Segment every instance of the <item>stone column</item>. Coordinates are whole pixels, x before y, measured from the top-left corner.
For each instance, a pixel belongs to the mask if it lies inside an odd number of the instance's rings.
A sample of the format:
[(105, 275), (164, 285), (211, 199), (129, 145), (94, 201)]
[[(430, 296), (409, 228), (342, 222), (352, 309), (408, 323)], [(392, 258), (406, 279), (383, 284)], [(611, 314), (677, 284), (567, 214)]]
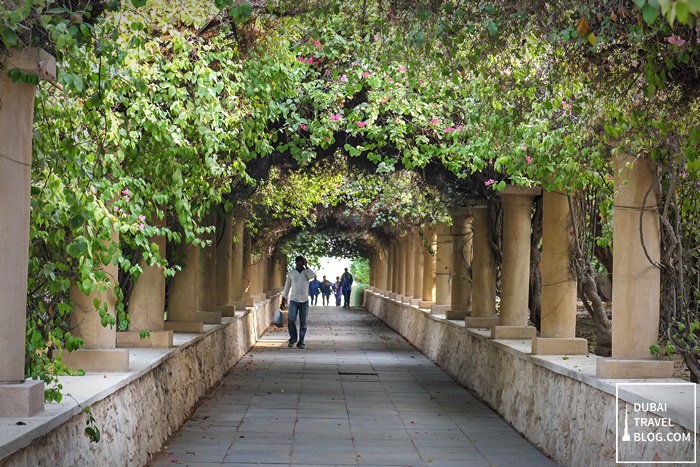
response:
[(405, 295), (406, 280), (407, 250), (405, 238), (398, 238), (397, 245), (397, 257), (398, 261), (397, 270), (397, 287), (396, 294), (397, 292), (396, 300), (402, 302)]
[(400, 260), (399, 260), (401, 252), (399, 238), (393, 240), (392, 251), (392, 291), (390, 295), (391, 299), (396, 299), (400, 294), (399, 290), (400, 264)]
[(530, 339), (536, 335), (536, 328), (528, 325), (529, 314), (528, 301), (528, 284), (530, 261), (530, 241), (532, 206), (533, 199), (541, 192), (539, 188), (508, 186), (501, 194), (502, 204), (504, 213), (503, 232), (503, 258), (501, 284), (500, 323), (492, 328), (492, 339)]
[(255, 285), (254, 283), (257, 278), (254, 267), (255, 263), (255, 257), (252, 248), (252, 240), (250, 234), (246, 230), (244, 237), (244, 253), (243, 276), (243, 295), (246, 307), (255, 307)]
[(386, 287), (384, 287), (384, 295), (388, 297), (394, 289), (394, 243), (389, 243), (385, 249), (386, 253), (384, 260), (386, 264)]
[[(173, 347), (173, 331), (164, 331), (165, 298), (165, 277), (164, 272), (159, 266), (149, 266), (145, 260), (141, 259), (140, 264), (143, 271), (136, 280), (127, 304), (127, 309), (130, 319), (127, 332), (117, 332), (117, 347), (143, 347), (164, 348)], [(160, 253), (165, 255), (166, 249), (166, 239), (162, 236), (151, 237), (151, 242), (157, 245)], [(149, 336), (142, 339), (140, 335), (140, 331), (149, 331)], [(161, 227), (166, 223), (163, 221), (156, 221), (157, 225)]]
[(465, 327), (470, 328), (490, 328), (499, 322), (495, 315), (496, 311), (496, 261), (489, 240), (491, 222), (488, 205), (483, 204), (472, 205), (473, 225), (473, 262), (472, 266), (473, 286), (473, 296), (471, 316), (465, 317)]
[[(73, 352), (63, 351), (63, 363), (77, 370), (108, 372), (125, 372), (129, 370), (129, 351), (125, 349), (117, 349), (117, 326), (103, 326), (99, 312), (95, 307), (94, 300), (99, 300), (101, 308), (106, 303), (108, 314), (116, 319), (116, 296), (113, 288), (118, 285), (118, 266), (111, 263), (101, 268), (106, 274), (107, 285), (104, 291), (96, 290), (87, 296), (74, 282), (71, 286), (69, 296), (74, 305), (70, 317), (71, 332), (75, 337), (83, 339), (84, 343), (83, 348)], [(119, 244), (119, 234), (112, 230), (112, 243)]]
[(647, 257), (656, 263), (660, 258), (660, 223), (658, 213), (658, 184), (655, 165), (644, 159), (639, 159), (626, 155), (620, 155), (614, 160), (615, 181), (613, 249), (612, 358), (597, 358), (597, 375), (602, 378), (667, 378), (673, 375), (673, 361), (657, 360), (650, 354), (649, 347), (659, 341), (660, 301), (660, 270)]
[(436, 288), (436, 256), (437, 242), (436, 231), (433, 227), (425, 230), (425, 240), (427, 244), (422, 247), (423, 263), (423, 273), (421, 301), (419, 303), (420, 309), (430, 309), (435, 302)]
[(167, 319), (164, 325), (166, 330), (171, 330), (177, 332), (199, 333), (203, 332), (203, 318), (198, 314), (200, 288), (199, 284), (201, 276), (199, 262), (200, 246), (189, 243), (179, 245), (185, 262), (181, 270), (176, 273), (172, 280), (171, 288), (168, 296), (167, 313)]
[(437, 225), (436, 234), (436, 280), (435, 303), (431, 307), (432, 314), (446, 314), (451, 307), (451, 280), (452, 258), (452, 238), (450, 226), (444, 222)]
[(221, 312), (223, 316), (232, 317), (235, 313), (235, 306), (233, 303), (233, 282), (232, 278), (233, 260), (233, 220), (231, 215), (218, 216), (215, 251), (216, 257), (216, 310)]
[(446, 313), (446, 319), (455, 320), (464, 320), (471, 312), (472, 283), (470, 270), (472, 261), (472, 216), (468, 207), (450, 209), (450, 214), (452, 218), (452, 240), (453, 244), (452, 255), (452, 268), (451, 307)]
[(232, 230), (232, 240), (233, 244), (232, 248), (231, 285), (231, 304), (236, 308), (234, 310), (245, 311), (244, 293), (245, 287), (243, 269), (244, 271), (245, 253), (244, 248), (245, 244), (244, 240), (245, 236), (245, 218), (241, 208), (237, 208), (234, 215)]
[(411, 237), (413, 246), (414, 266), (413, 291), (413, 298), (411, 302), (413, 306), (419, 307), (422, 295), (423, 273), (424, 266), (423, 261), (423, 253), (424, 247), (420, 236), (418, 227), (413, 232)]
[(0, 329), (0, 417), (30, 417), (44, 410), (44, 382), (36, 380), (24, 380), (29, 237), (33, 115), (36, 86), (14, 82), (6, 75), (9, 70), (16, 68), (28, 73), (37, 73), (42, 80), (56, 81), (55, 59), (41, 49), (27, 49), (22, 50), (10, 49), (6, 58), (0, 55), (0, 66), (5, 59), (6, 68), (0, 70), (0, 184), (0, 298), (0, 318), (2, 322)]
[(566, 193), (557, 191), (543, 193), (543, 224), (541, 269), (542, 291), (541, 328), (539, 337), (533, 337), (532, 353), (543, 355), (586, 355), (588, 351), (587, 339), (575, 338), (576, 322), (577, 281), (570, 267), (570, 252), (573, 238), (572, 221), (569, 200)]
[(415, 262), (415, 247), (412, 236), (412, 233), (408, 233), (404, 239), (405, 274), (404, 292), (402, 301), (405, 303), (411, 303), (414, 296), (413, 286), (414, 288)]
[[(209, 324), (221, 324), (221, 312), (217, 310), (217, 292), (216, 287), (217, 283), (216, 274), (217, 267), (216, 262), (216, 236), (215, 232), (204, 234), (203, 239), (210, 242), (201, 251), (199, 257), (200, 270), (201, 276), (199, 282), (200, 289), (199, 296), (199, 305), (198, 310), (204, 323)], [(216, 215), (212, 213), (206, 216), (204, 223), (207, 226), (216, 226)]]

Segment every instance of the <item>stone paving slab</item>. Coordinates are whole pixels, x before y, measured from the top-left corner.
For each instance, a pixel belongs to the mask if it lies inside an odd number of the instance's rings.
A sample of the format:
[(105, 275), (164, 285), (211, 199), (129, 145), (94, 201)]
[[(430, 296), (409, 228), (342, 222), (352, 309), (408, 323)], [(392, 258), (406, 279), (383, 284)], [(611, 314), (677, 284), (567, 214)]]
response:
[(254, 466), (408, 466), (455, 467), (556, 466), (553, 462), (531, 445), (499, 417), (374, 316), (361, 309), (333, 307), (311, 307), (306, 349), (288, 348), (286, 328), (269, 328), (263, 337), (208, 396), (202, 399), (198, 409), (148, 465), (154, 467), (177, 465), (233, 467)]

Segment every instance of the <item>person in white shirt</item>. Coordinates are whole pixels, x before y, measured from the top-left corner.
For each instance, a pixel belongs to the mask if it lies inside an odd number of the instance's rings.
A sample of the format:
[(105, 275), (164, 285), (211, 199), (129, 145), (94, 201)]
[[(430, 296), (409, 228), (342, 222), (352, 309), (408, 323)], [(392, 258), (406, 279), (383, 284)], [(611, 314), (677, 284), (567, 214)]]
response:
[[(307, 329), (307, 321), (309, 302), (309, 281), (315, 277), (315, 273), (308, 268), (305, 258), (302, 256), (295, 257), (295, 269), (289, 272), (287, 276), (284, 290), (282, 296), (282, 306), (284, 307), (288, 301), (288, 323), (289, 337), (288, 347), (292, 347), (296, 344), (299, 349), (305, 349), (304, 341)], [(297, 333), (296, 321), (299, 316), (299, 329)]]

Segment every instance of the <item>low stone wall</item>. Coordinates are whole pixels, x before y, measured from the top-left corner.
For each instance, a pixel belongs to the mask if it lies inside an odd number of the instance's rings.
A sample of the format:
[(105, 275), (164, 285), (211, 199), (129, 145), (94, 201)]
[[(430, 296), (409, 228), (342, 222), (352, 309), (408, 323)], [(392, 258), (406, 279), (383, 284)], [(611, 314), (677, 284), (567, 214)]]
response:
[[(23, 444), (22, 448), (0, 457), (0, 466), (112, 466), (116, 467), (145, 465), (153, 454), (161, 450), (163, 443), (187, 420), (199, 398), (206, 394), (248, 351), (271, 322), (279, 301), (276, 297), (230, 319), (223, 324), (196, 336), (184, 344), (169, 350), (145, 368), (129, 376), (127, 380), (80, 403), (90, 406), (101, 432), (100, 443), (91, 443), (84, 435), (86, 415), (74, 404), (64, 422), (57, 425), (39, 415), (36, 419), (27, 420), (34, 428), (23, 435), (23, 439), (12, 440), (14, 445)], [(154, 353), (154, 349), (133, 349), (133, 353)]]
[[(619, 410), (616, 406), (614, 382), (595, 378), (595, 356), (582, 356), (574, 358), (559, 356), (538, 357), (530, 355), (530, 341), (493, 341), (486, 330), (478, 331), (465, 328), (463, 324), (436, 317), (427, 312), (366, 290), (363, 303), (367, 309), (404, 337), (463, 386), (469, 388), (531, 442), (562, 465), (577, 466), (608, 466), (616, 463), (616, 409), (621, 411), (623, 420), (626, 406), (631, 415), (633, 403), (645, 399), (621, 398)], [(692, 413), (676, 414), (673, 427), (659, 427), (658, 432), (691, 435), (695, 421)], [(674, 443), (672, 449), (657, 453), (661, 459), (693, 459), (693, 443)], [(620, 447), (620, 461), (648, 454), (639, 451), (640, 443), (622, 443)], [(558, 361), (569, 364), (560, 365)]]

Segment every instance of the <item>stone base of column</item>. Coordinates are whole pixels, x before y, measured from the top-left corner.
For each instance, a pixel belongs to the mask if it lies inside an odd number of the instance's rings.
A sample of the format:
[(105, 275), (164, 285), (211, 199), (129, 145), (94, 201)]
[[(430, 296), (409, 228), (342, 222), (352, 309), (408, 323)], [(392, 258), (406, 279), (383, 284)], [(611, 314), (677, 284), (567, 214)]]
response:
[(431, 313), (434, 314), (445, 314), (451, 309), (451, 305), (441, 305), (433, 304), (431, 307)]
[(231, 304), (227, 304), (229, 305), (217, 305), (216, 308), (216, 312), (220, 312), (222, 317), (231, 317), (235, 316), (235, 312), (236, 310), (235, 305)]
[(390, 292), (389, 291), (388, 296), (391, 300), (395, 300), (397, 296), (398, 295), (394, 292)]
[(470, 310), (457, 310), (451, 309), (446, 311), (445, 315), (447, 320), (464, 320), (470, 314)]
[(253, 297), (245, 297), (244, 299), (244, 303), (246, 307), (255, 307), (255, 298)]
[(413, 297), (411, 296), (403, 296), (401, 301), (403, 302), (401, 303), (411, 304)]
[(465, 328), (491, 328), (499, 324), (499, 318), (495, 317), (482, 317), (467, 316), (465, 319)]
[(260, 294), (259, 294), (254, 297), (255, 299), (255, 303), (261, 303), (267, 300), (267, 295), (266, 293), (262, 293)]
[(173, 347), (173, 331), (169, 330), (170, 331), (149, 331), (149, 336), (142, 339), (139, 332), (135, 331), (131, 331), (117, 332), (117, 348), (169, 348)]
[(418, 307), (422, 309), (431, 309), (431, 308), (435, 303), (432, 301), (426, 301), (420, 300), (418, 304)]
[(588, 355), (588, 340), (581, 338), (558, 338), (534, 337), (532, 343), (532, 349), (531, 353), (534, 355)]
[(203, 333), (203, 321), (165, 321), (164, 326), (165, 330), (169, 331), (185, 333)]
[(536, 328), (532, 326), (508, 326), (496, 325), (491, 328), (491, 339), (504, 340), (508, 340), (531, 339), (535, 337), (537, 332)]
[(638, 378), (642, 379), (653, 378), (669, 378), (673, 377), (674, 365), (672, 361), (661, 360), (631, 359), (598, 358), (596, 364), (596, 376), (605, 379), (627, 379)]
[(4, 383), (0, 384), (0, 418), (18, 418), (31, 417), (44, 410), (44, 382), (39, 380), (27, 380), (21, 383)]
[(394, 300), (395, 300), (399, 302), (403, 303), (404, 296), (401, 294), (396, 294), (394, 298)]
[(85, 371), (98, 372), (127, 372), (129, 369), (129, 353), (128, 349), (80, 349), (72, 352), (68, 352), (64, 349), (62, 356), (62, 362), (75, 370), (81, 369)]
[(236, 301), (232, 302), (232, 304), (235, 308), (235, 311), (245, 311), (246, 309), (246, 305), (245, 301), (241, 300), (240, 301)]
[(220, 311), (197, 311), (196, 316), (197, 320), (201, 320), (205, 324), (221, 324), (221, 320), (222, 314)]
[(419, 307), (421, 300), (417, 298), (413, 298), (412, 300), (411, 298), (410, 305), (412, 306)]

